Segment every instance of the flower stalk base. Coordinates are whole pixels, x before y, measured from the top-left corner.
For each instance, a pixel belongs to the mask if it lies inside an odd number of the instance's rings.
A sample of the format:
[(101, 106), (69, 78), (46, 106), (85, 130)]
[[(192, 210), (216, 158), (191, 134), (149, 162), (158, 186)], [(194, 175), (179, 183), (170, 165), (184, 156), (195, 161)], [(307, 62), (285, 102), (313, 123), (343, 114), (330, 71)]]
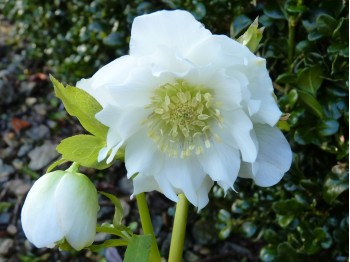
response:
[(189, 203), (184, 194), (179, 194), (179, 200), (177, 204), (176, 209), (173, 229), (172, 231), (172, 235), (170, 247), (169, 258), (168, 262), (181, 262), (182, 260), (182, 255), (183, 251), (187, 220)]

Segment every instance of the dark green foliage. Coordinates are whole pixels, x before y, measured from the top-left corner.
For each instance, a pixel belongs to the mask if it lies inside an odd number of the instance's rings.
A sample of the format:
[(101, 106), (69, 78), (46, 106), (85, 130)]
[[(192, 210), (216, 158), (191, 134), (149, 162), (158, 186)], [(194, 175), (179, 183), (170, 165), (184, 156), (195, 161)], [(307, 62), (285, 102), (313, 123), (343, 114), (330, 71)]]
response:
[(235, 187), (239, 194), (231, 192), (224, 198), (219, 189), (214, 187), (212, 200), (199, 219), (215, 216), (219, 239), (230, 239), (234, 234), (249, 239), (260, 247), (260, 259), (266, 261), (346, 261), (348, 256), (348, 109), (348, 1), (336, 0), (309, 0), (261, 1), (255, 6), (247, 1), (205, 0), (122, 1), (82, 0), (62, 1), (58, 0), (52, 1), (26, 0), (14, 1), (6, 0), (0, 6), (6, 17), (16, 23), (18, 28), (16, 38), (19, 42), (25, 39), (30, 48), (30, 57), (44, 60), (55, 75), (74, 83), (82, 77), (88, 77), (100, 67), (119, 56), (127, 54), (131, 24), (134, 16), (162, 9), (185, 9), (190, 11), (214, 33), (231, 35), (237, 38), (258, 15), (260, 23), (266, 28), (257, 54), (266, 58), (281, 110), (290, 114), (289, 120), (279, 122), (279, 127), (284, 130), (293, 148), (294, 158), (292, 168), (279, 184), (270, 188), (258, 188), (249, 180), (238, 180)]

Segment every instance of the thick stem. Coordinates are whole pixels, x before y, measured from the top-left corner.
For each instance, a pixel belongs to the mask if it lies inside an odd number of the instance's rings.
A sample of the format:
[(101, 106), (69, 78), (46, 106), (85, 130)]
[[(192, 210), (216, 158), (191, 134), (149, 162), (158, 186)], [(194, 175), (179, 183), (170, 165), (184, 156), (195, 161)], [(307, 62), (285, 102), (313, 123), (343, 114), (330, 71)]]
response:
[(179, 200), (177, 204), (176, 209), (173, 229), (172, 231), (172, 235), (170, 247), (169, 258), (168, 262), (180, 262), (182, 261), (182, 257), (184, 242), (185, 237), (189, 203), (184, 194), (179, 194)]
[(161, 261), (160, 255), (156, 241), (151, 219), (147, 203), (146, 198), (144, 193), (141, 193), (137, 195), (136, 194), (136, 198), (140, 216), (142, 228), (144, 234), (149, 234), (153, 236), (153, 242), (151, 248), (149, 257), (149, 261), (153, 261), (157, 262)]

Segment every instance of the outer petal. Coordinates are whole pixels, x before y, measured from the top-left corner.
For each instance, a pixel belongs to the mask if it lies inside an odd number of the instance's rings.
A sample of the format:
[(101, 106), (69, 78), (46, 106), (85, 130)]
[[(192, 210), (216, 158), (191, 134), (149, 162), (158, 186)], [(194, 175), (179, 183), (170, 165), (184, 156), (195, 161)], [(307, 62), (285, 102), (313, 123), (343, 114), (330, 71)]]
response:
[(170, 158), (168, 157), (165, 162), (163, 170), (160, 171), (160, 174), (165, 176), (164, 179), (167, 179), (175, 189), (179, 192), (183, 192), (186, 196), (186, 197), (194, 206), (198, 206), (199, 201), (197, 191), (200, 186), (205, 178), (206, 175), (201, 166), (199, 162), (195, 157), (183, 159), (175, 158)]
[(53, 247), (56, 242), (62, 240), (64, 237), (64, 230), (61, 228), (55, 203), (55, 191), (60, 181), (66, 172), (62, 171), (56, 171), (44, 175), (37, 180), (29, 192), (22, 208), (21, 215), (21, 220), (23, 229), (26, 236), (37, 248), (48, 247)]
[(266, 187), (274, 185), (280, 181), (285, 173), (289, 170), (292, 160), (292, 154), (290, 146), (282, 133), (278, 128), (265, 125), (255, 125), (256, 134), (259, 142), (259, 151), (256, 163), (250, 164), (245, 163), (244, 167), (240, 171), (240, 177), (249, 177), (253, 179), (257, 185)]
[(94, 74), (91, 78), (87, 79), (83, 79), (77, 82), (76, 86), (84, 90), (94, 97), (103, 107), (110, 103), (114, 103), (107, 87), (116, 86), (120, 85), (126, 80), (129, 75), (131, 71), (136, 65), (136, 61), (133, 57), (129, 56), (123, 56), (115, 60), (104, 66)]
[(215, 144), (202, 155), (198, 156), (198, 157), (205, 172), (210, 176), (213, 181), (217, 181), (224, 185), (225, 185), (225, 192), (228, 188), (232, 188), (235, 181), (237, 177), (240, 167), (240, 154), (238, 150), (231, 147), (222, 143), (218, 144)]
[(197, 191), (198, 201), (198, 210), (202, 209), (204, 207), (208, 204), (209, 200), (209, 199), (208, 195), (210, 190), (214, 183), (210, 178), (209, 176), (206, 176), (201, 185), (198, 189)]
[(130, 55), (144, 55), (151, 54), (157, 50), (161, 46), (165, 46), (182, 56), (201, 40), (211, 35), (210, 31), (204, 28), (202, 24), (195, 20), (195, 18), (189, 13), (185, 11), (177, 10), (175, 11), (160, 11), (147, 15), (136, 17), (133, 23), (132, 27), (130, 45)]
[[(234, 110), (236, 111), (224, 112), (223, 116), (226, 122), (230, 129), (231, 135), (235, 143), (240, 150), (242, 155), (242, 159), (247, 162), (253, 162), (256, 160), (258, 149), (254, 138), (253, 125), (251, 121), (244, 111), (240, 110)], [(231, 141), (224, 141), (229, 143)]]
[(55, 204), (57, 207), (60, 223), (65, 233), (66, 240), (75, 250), (80, 250), (87, 246), (91, 245), (94, 240), (96, 232), (97, 213), (99, 208), (96, 188), (92, 183), (85, 175), (77, 173), (71, 173), (67, 172), (58, 185), (55, 192)]

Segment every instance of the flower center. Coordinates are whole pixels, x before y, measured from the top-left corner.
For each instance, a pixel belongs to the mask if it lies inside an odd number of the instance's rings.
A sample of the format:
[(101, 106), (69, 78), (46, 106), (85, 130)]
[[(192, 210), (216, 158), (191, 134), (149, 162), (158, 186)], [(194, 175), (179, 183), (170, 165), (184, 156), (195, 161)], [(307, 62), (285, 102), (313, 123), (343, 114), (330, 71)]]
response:
[(219, 108), (220, 104), (214, 98), (213, 91), (205, 88), (191, 86), (183, 81), (179, 81), (174, 84), (166, 84), (156, 89), (153, 96), (150, 105), (146, 107), (152, 109), (152, 112), (144, 122), (148, 127), (148, 134), (158, 146), (159, 149), (172, 157), (179, 157), (183, 158), (192, 155), (192, 153), (201, 154), (205, 148), (209, 148), (214, 137), (218, 142), (220, 139), (218, 135), (214, 133), (212, 129), (213, 125), (219, 125), (223, 122)]

